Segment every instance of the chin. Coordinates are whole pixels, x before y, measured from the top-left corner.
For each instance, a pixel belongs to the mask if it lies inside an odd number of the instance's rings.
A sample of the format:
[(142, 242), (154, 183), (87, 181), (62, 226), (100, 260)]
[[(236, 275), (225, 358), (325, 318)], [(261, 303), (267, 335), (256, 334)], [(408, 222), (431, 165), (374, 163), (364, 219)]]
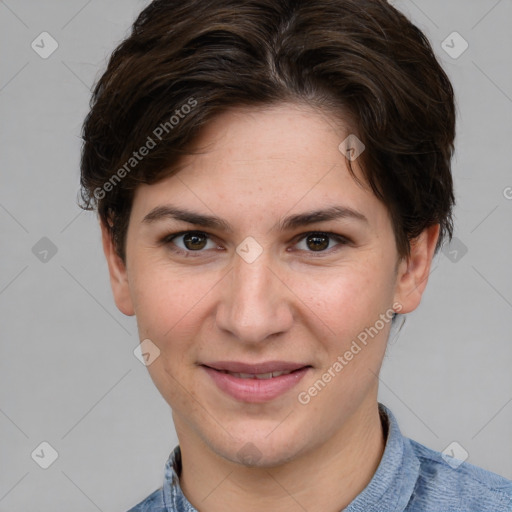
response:
[(243, 465), (244, 467), (261, 468), (270, 468), (280, 466), (298, 457), (303, 450), (297, 443), (297, 438), (290, 433), (281, 432), (279, 436), (272, 434), (269, 436), (271, 429), (260, 435), (244, 436), (236, 436), (236, 440), (230, 437), (227, 438), (225, 443), (213, 443), (210, 439), (208, 443), (210, 447), (216, 454), (233, 463)]

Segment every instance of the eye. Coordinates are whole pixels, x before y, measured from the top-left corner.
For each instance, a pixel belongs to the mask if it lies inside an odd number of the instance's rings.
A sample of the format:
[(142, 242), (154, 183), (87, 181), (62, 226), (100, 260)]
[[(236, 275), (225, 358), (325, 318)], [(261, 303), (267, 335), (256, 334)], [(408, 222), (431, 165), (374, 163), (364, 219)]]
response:
[[(194, 252), (199, 253), (207, 246), (208, 241), (212, 243), (213, 248), (219, 247), (208, 237), (210, 236), (206, 233), (197, 231), (189, 231), (168, 235), (163, 238), (161, 242), (169, 247), (172, 251), (186, 256), (193, 255)], [(177, 244), (175, 240), (182, 241), (182, 245)]]
[(330, 243), (331, 239), (337, 241), (339, 245), (346, 245), (351, 242), (343, 236), (328, 232), (312, 232), (301, 235), (299, 242), (305, 245), (299, 250), (305, 250), (306, 252), (321, 253), (325, 253), (327, 248), (332, 248)]
[[(161, 239), (161, 244), (168, 246), (174, 252), (181, 255), (188, 256), (200, 256), (204, 249), (219, 249), (218, 243), (216, 245), (207, 233), (199, 231), (188, 231), (170, 234)], [(333, 239), (340, 245), (346, 245), (351, 242), (345, 237), (329, 232), (310, 232), (301, 235), (296, 244), (305, 243), (305, 248), (298, 249), (310, 253), (321, 253), (332, 252), (326, 250), (332, 248), (330, 243)], [(211, 244), (210, 248), (207, 246), (209, 241)]]

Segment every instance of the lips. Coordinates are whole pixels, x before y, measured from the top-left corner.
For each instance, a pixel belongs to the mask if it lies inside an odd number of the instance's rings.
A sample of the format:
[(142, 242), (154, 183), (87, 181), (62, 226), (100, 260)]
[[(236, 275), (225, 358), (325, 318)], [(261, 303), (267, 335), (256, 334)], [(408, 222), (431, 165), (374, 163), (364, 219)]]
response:
[(218, 361), (200, 365), (217, 386), (219, 390), (241, 402), (263, 403), (274, 399), (292, 389), (306, 374), (312, 366), (300, 363), (277, 361), (270, 361), (256, 364), (228, 361)]

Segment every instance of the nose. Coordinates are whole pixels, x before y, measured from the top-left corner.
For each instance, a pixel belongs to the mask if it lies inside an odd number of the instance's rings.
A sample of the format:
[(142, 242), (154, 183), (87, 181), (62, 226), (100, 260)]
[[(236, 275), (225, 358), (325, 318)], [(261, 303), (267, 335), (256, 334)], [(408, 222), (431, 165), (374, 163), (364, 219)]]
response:
[(287, 332), (293, 325), (293, 314), (292, 307), (293, 295), (286, 283), (284, 277), (279, 275), (279, 266), (272, 263), (270, 255), (266, 250), (256, 260), (249, 263), (236, 254), (232, 270), (226, 278), (216, 313), (217, 326), (224, 331), (228, 332), (240, 342), (247, 344), (258, 344), (275, 338), (271, 335)]

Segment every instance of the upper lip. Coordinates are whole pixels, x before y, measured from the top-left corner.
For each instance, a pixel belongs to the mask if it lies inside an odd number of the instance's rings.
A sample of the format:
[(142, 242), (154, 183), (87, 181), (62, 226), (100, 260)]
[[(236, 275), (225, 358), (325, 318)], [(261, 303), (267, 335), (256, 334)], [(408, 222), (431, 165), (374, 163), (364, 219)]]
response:
[(203, 363), (202, 365), (218, 370), (223, 370), (235, 373), (260, 374), (282, 371), (292, 371), (311, 365), (300, 363), (280, 361), (269, 361), (253, 364), (235, 361), (216, 361), (214, 362)]

